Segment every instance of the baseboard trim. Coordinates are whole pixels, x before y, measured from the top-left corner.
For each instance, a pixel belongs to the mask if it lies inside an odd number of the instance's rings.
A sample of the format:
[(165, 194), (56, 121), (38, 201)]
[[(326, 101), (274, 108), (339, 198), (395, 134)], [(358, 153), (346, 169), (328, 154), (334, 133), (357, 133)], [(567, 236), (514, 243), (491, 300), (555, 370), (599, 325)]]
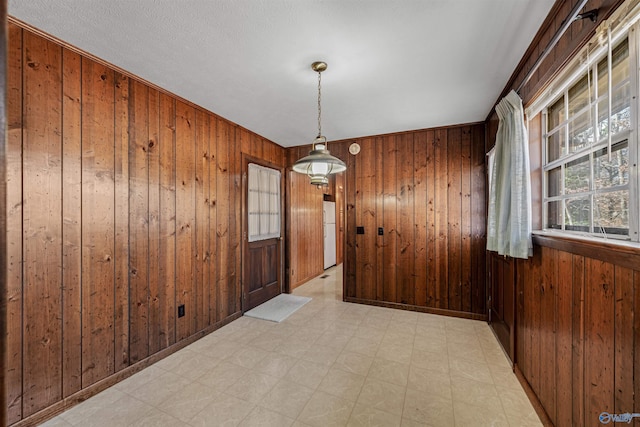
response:
[(487, 314), (482, 314), (472, 313), (453, 310), (442, 309), (397, 303), (382, 301), (365, 299), (350, 297), (345, 297), (342, 299), (346, 302), (350, 302), (376, 306), (420, 312), (468, 319), (487, 321)]

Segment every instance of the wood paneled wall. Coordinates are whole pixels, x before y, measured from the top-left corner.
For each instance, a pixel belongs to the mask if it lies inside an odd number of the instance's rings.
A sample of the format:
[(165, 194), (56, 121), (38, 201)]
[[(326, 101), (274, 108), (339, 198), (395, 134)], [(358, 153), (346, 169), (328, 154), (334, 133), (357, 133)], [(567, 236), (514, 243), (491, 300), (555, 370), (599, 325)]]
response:
[[(346, 299), (477, 318), (485, 318), (486, 296), (484, 280), (485, 262), (484, 240), (485, 234), (484, 125), (457, 126), (358, 139), (362, 149), (357, 156), (349, 156), (350, 169), (347, 174), (346, 197), (347, 208)], [(352, 141), (333, 145), (338, 153), (345, 153)], [(364, 234), (356, 234), (356, 227), (364, 227)], [(383, 235), (377, 232), (381, 226)]]
[[(556, 425), (601, 425), (598, 418), (601, 412), (619, 413), (640, 412), (640, 315), (636, 311), (640, 304), (640, 257), (637, 248), (626, 248), (602, 242), (589, 243), (553, 237), (534, 236), (534, 256), (528, 260), (505, 260), (516, 272), (516, 305), (515, 328), (515, 365), (524, 382), (533, 391), (547, 421)], [(597, 26), (622, 4), (623, 0), (590, 0), (584, 10), (598, 9), (598, 23), (587, 20), (575, 22), (521, 92), (525, 104), (533, 100), (549, 83), (562, 67), (593, 35)], [(502, 96), (517, 86), (576, 2), (572, 0), (558, 0), (506, 86)], [(533, 201), (533, 228), (542, 228), (542, 152), (541, 115), (528, 118)], [(494, 144), (497, 119), (495, 111), (488, 118), (487, 148)]]
[[(486, 318), (485, 263), (485, 127), (481, 124), (416, 131), (329, 143), (331, 153), (347, 162), (343, 185), (346, 199), (345, 288), (344, 298), (349, 301), (369, 303), (478, 318)], [(320, 196), (308, 205), (291, 203), (291, 209), (313, 208), (321, 200)], [(356, 157), (348, 153), (348, 146), (354, 142), (360, 143), (361, 151)], [(299, 250), (297, 266), (315, 261)], [(322, 234), (308, 241), (309, 248), (322, 245)], [(289, 149), (290, 164), (304, 152), (297, 149)], [(309, 195), (314, 193), (306, 181), (302, 185), (303, 193)], [(305, 229), (294, 225), (291, 230), (291, 237)], [(364, 227), (364, 234), (355, 234), (358, 226)], [(383, 235), (378, 235), (378, 227), (383, 227)]]
[[(286, 187), (287, 199), (286, 203), (287, 215), (287, 237), (285, 265), (287, 288), (290, 291), (319, 275), (324, 271), (323, 250), (324, 241), (323, 232), (323, 189), (310, 185), (309, 178), (288, 168)], [(294, 147), (287, 149), (288, 165), (292, 165), (299, 158), (308, 154), (309, 147)]]
[[(6, 320), (7, 272), (6, 268), (2, 268), (0, 272), (0, 319), (4, 319), (0, 323), (0, 342), (0, 370), (3, 374), (0, 378), (0, 425), (7, 425), (7, 391), (6, 384), (4, 380), (4, 372), (6, 372), (7, 354), (6, 336), (7, 330)], [(6, 131), (0, 135), (0, 200), (6, 204), (7, 184), (6, 180), (7, 174), (7, 159), (6, 155), (7, 139)], [(7, 0), (0, 0), (0, 63), (6, 64), (7, 54)], [(0, 128), (6, 130), (6, 106), (7, 102), (6, 89), (6, 65), (0, 72)], [(6, 266), (6, 249), (7, 245), (6, 234), (7, 225), (6, 222), (6, 209), (0, 209), (0, 249), (0, 266)]]
[(603, 412), (615, 413), (640, 412), (640, 288), (640, 255), (636, 252), (608, 246), (575, 243), (570, 241), (536, 237), (534, 256), (529, 261), (517, 260), (517, 335), (516, 356), (517, 366), (537, 396), (550, 420), (557, 426), (578, 425), (582, 426), (601, 425), (598, 417)]
[[(64, 404), (64, 400), (165, 349), (176, 348), (190, 338), (210, 331), (240, 314), (241, 152), (281, 165), (285, 162), (284, 149), (223, 119), (32, 32), (12, 24), (9, 28), (8, 74), (7, 208), (8, 338), (9, 367), (7, 371), (9, 424)], [(186, 316), (177, 318), (177, 306), (185, 305)]]

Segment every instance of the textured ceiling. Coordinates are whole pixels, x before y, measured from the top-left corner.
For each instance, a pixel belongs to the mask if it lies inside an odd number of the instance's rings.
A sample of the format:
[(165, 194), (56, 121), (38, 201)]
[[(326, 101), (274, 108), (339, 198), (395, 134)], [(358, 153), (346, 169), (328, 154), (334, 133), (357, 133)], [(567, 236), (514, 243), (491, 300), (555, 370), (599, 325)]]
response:
[(317, 76), (309, 67), (314, 60), (326, 60), (329, 69), (322, 76), (323, 134), (331, 140), (480, 121), (484, 120), (553, 4), (554, 0), (168, 0), (9, 0), (9, 14), (284, 146), (310, 144), (317, 132)]

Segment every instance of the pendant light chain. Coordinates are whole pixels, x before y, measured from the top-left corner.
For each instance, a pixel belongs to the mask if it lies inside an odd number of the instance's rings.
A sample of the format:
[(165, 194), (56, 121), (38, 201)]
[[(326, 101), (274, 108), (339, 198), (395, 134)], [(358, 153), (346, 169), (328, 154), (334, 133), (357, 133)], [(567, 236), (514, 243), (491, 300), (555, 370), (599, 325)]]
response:
[(331, 155), (327, 146), (327, 140), (322, 134), (321, 122), (322, 118), (321, 101), (321, 73), (327, 69), (327, 64), (321, 61), (317, 61), (311, 64), (311, 69), (318, 73), (318, 92), (317, 97), (318, 119), (318, 134), (312, 144), (310, 153), (296, 161), (293, 166), (293, 171), (299, 173), (308, 175), (310, 179), (310, 183), (319, 187), (324, 186), (329, 184), (329, 175), (339, 173), (346, 170), (346, 164), (340, 159)]
[(318, 103), (317, 101), (318, 109), (318, 137), (322, 136), (321, 129), (321, 72), (318, 72)]

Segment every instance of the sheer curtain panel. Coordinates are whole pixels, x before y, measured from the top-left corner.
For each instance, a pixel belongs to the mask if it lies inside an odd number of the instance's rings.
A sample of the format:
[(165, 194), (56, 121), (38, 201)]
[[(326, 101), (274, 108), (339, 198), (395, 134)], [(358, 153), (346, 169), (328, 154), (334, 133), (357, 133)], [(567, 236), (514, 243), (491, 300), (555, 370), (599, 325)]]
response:
[(489, 203), (487, 233), (487, 249), (508, 256), (525, 259), (532, 255), (531, 227), (531, 193), (530, 170), (527, 131), (525, 125), (522, 101), (515, 91), (511, 91), (496, 107), (499, 122), (494, 149), (488, 159), (490, 175), (489, 180)]

